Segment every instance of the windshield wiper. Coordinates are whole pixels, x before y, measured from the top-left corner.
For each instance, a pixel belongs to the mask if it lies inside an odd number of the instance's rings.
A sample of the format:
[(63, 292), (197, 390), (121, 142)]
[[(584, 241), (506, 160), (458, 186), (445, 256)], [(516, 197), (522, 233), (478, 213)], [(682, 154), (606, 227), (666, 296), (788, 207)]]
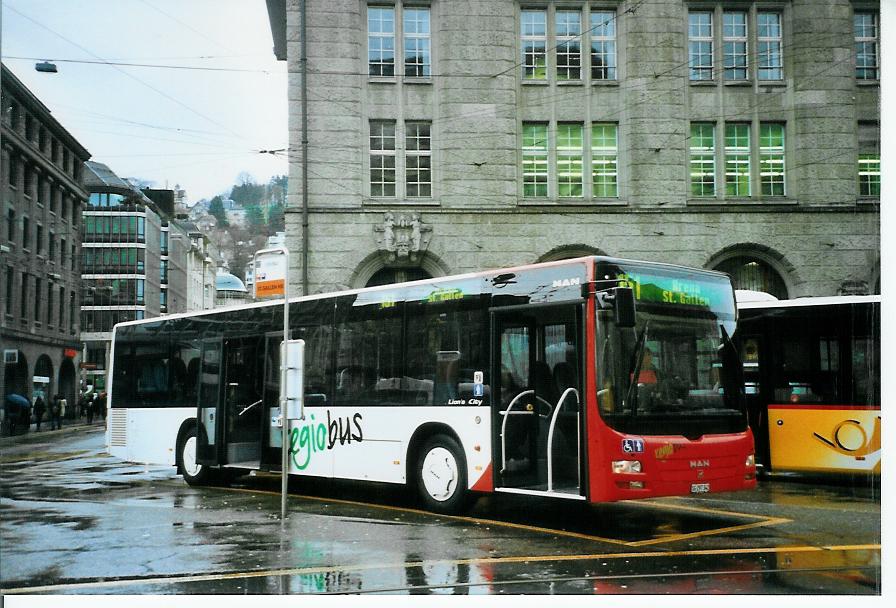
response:
[(631, 414), (635, 415), (637, 404), (637, 391), (633, 389), (637, 386), (637, 381), (640, 375), (641, 366), (643, 361), (643, 351), (645, 347), (649, 323), (648, 320), (637, 340), (635, 349), (634, 360), (630, 368), (630, 380), (623, 404), (623, 410), (625, 410), (626, 405), (631, 403)]

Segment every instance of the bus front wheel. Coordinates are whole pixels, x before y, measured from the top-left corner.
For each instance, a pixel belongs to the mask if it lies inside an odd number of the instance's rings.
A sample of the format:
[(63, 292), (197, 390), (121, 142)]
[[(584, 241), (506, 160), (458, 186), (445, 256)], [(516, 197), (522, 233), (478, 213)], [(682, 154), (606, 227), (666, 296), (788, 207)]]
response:
[(427, 509), (439, 513), (455, 513), (462, 510), (468, 501), (466, 467), (463, 452), (457, 442), (447, 435), (436, 435), (426, 441), (420, 452), (416, 469), (418, 493)]
[(197, 444), (198, 444), (196, 427), (189, 429), (181, 435), (178, 444), (177, 451), (178, 467), (185, 481), (192, 486), (202, 485), (208, 483), (210, 476), (210, 472), (209, 467), (198, 463), (197, 458)]

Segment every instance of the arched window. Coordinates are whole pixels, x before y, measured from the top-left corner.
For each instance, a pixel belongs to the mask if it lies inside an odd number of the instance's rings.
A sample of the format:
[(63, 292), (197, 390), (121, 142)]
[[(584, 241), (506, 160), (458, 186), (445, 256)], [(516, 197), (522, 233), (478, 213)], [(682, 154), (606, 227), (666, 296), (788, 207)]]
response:
[(768, 263), (755, 257), (745, 256), (735, 256), (727, 259), (716, 265), (715, 269), (727, 273), (731, 276), (736, 289), (760, 291), (771, 294), (779, 299), (788, 299), (788, 293), (786, 285), (780, 274)]
[(383, 268), (377, 271), (367, 282), (365, 287), (369, 287), (431, 278), (433, 276), (421, 268), (413, 267), (411, 268)]

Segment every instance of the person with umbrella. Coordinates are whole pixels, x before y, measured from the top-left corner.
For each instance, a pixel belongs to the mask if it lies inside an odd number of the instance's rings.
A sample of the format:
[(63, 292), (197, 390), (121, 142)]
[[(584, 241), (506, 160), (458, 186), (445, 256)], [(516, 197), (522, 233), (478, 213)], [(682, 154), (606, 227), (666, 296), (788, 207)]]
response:
[(28, 423), (30, 416), (30, 403), (26, 397), (13, 393), (5, 395), (4, 405), (5, 416), (10, 435), (14, 435), (20, 421)]

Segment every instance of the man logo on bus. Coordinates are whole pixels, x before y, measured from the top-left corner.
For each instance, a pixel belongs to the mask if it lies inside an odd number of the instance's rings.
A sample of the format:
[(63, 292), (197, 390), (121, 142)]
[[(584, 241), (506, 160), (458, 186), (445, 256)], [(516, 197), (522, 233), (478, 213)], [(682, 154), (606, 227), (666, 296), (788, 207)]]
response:
[(822, 436), (817, 432), (813, 434), (816, 438), (841, 455), (854, 457), (860, 459), (881, 449), (881, 418), (879, 415), (875, 420), (870, 440), (865, 431), (858, 420), (851, 419), (843, 420), (834, 427), (830, 439)]
[(552, 287), (555, 288), (567, 287), (580, 285), (580, 278), (575, 277), (573, 278), (569, 278), (557, 280), (552, 280)]

